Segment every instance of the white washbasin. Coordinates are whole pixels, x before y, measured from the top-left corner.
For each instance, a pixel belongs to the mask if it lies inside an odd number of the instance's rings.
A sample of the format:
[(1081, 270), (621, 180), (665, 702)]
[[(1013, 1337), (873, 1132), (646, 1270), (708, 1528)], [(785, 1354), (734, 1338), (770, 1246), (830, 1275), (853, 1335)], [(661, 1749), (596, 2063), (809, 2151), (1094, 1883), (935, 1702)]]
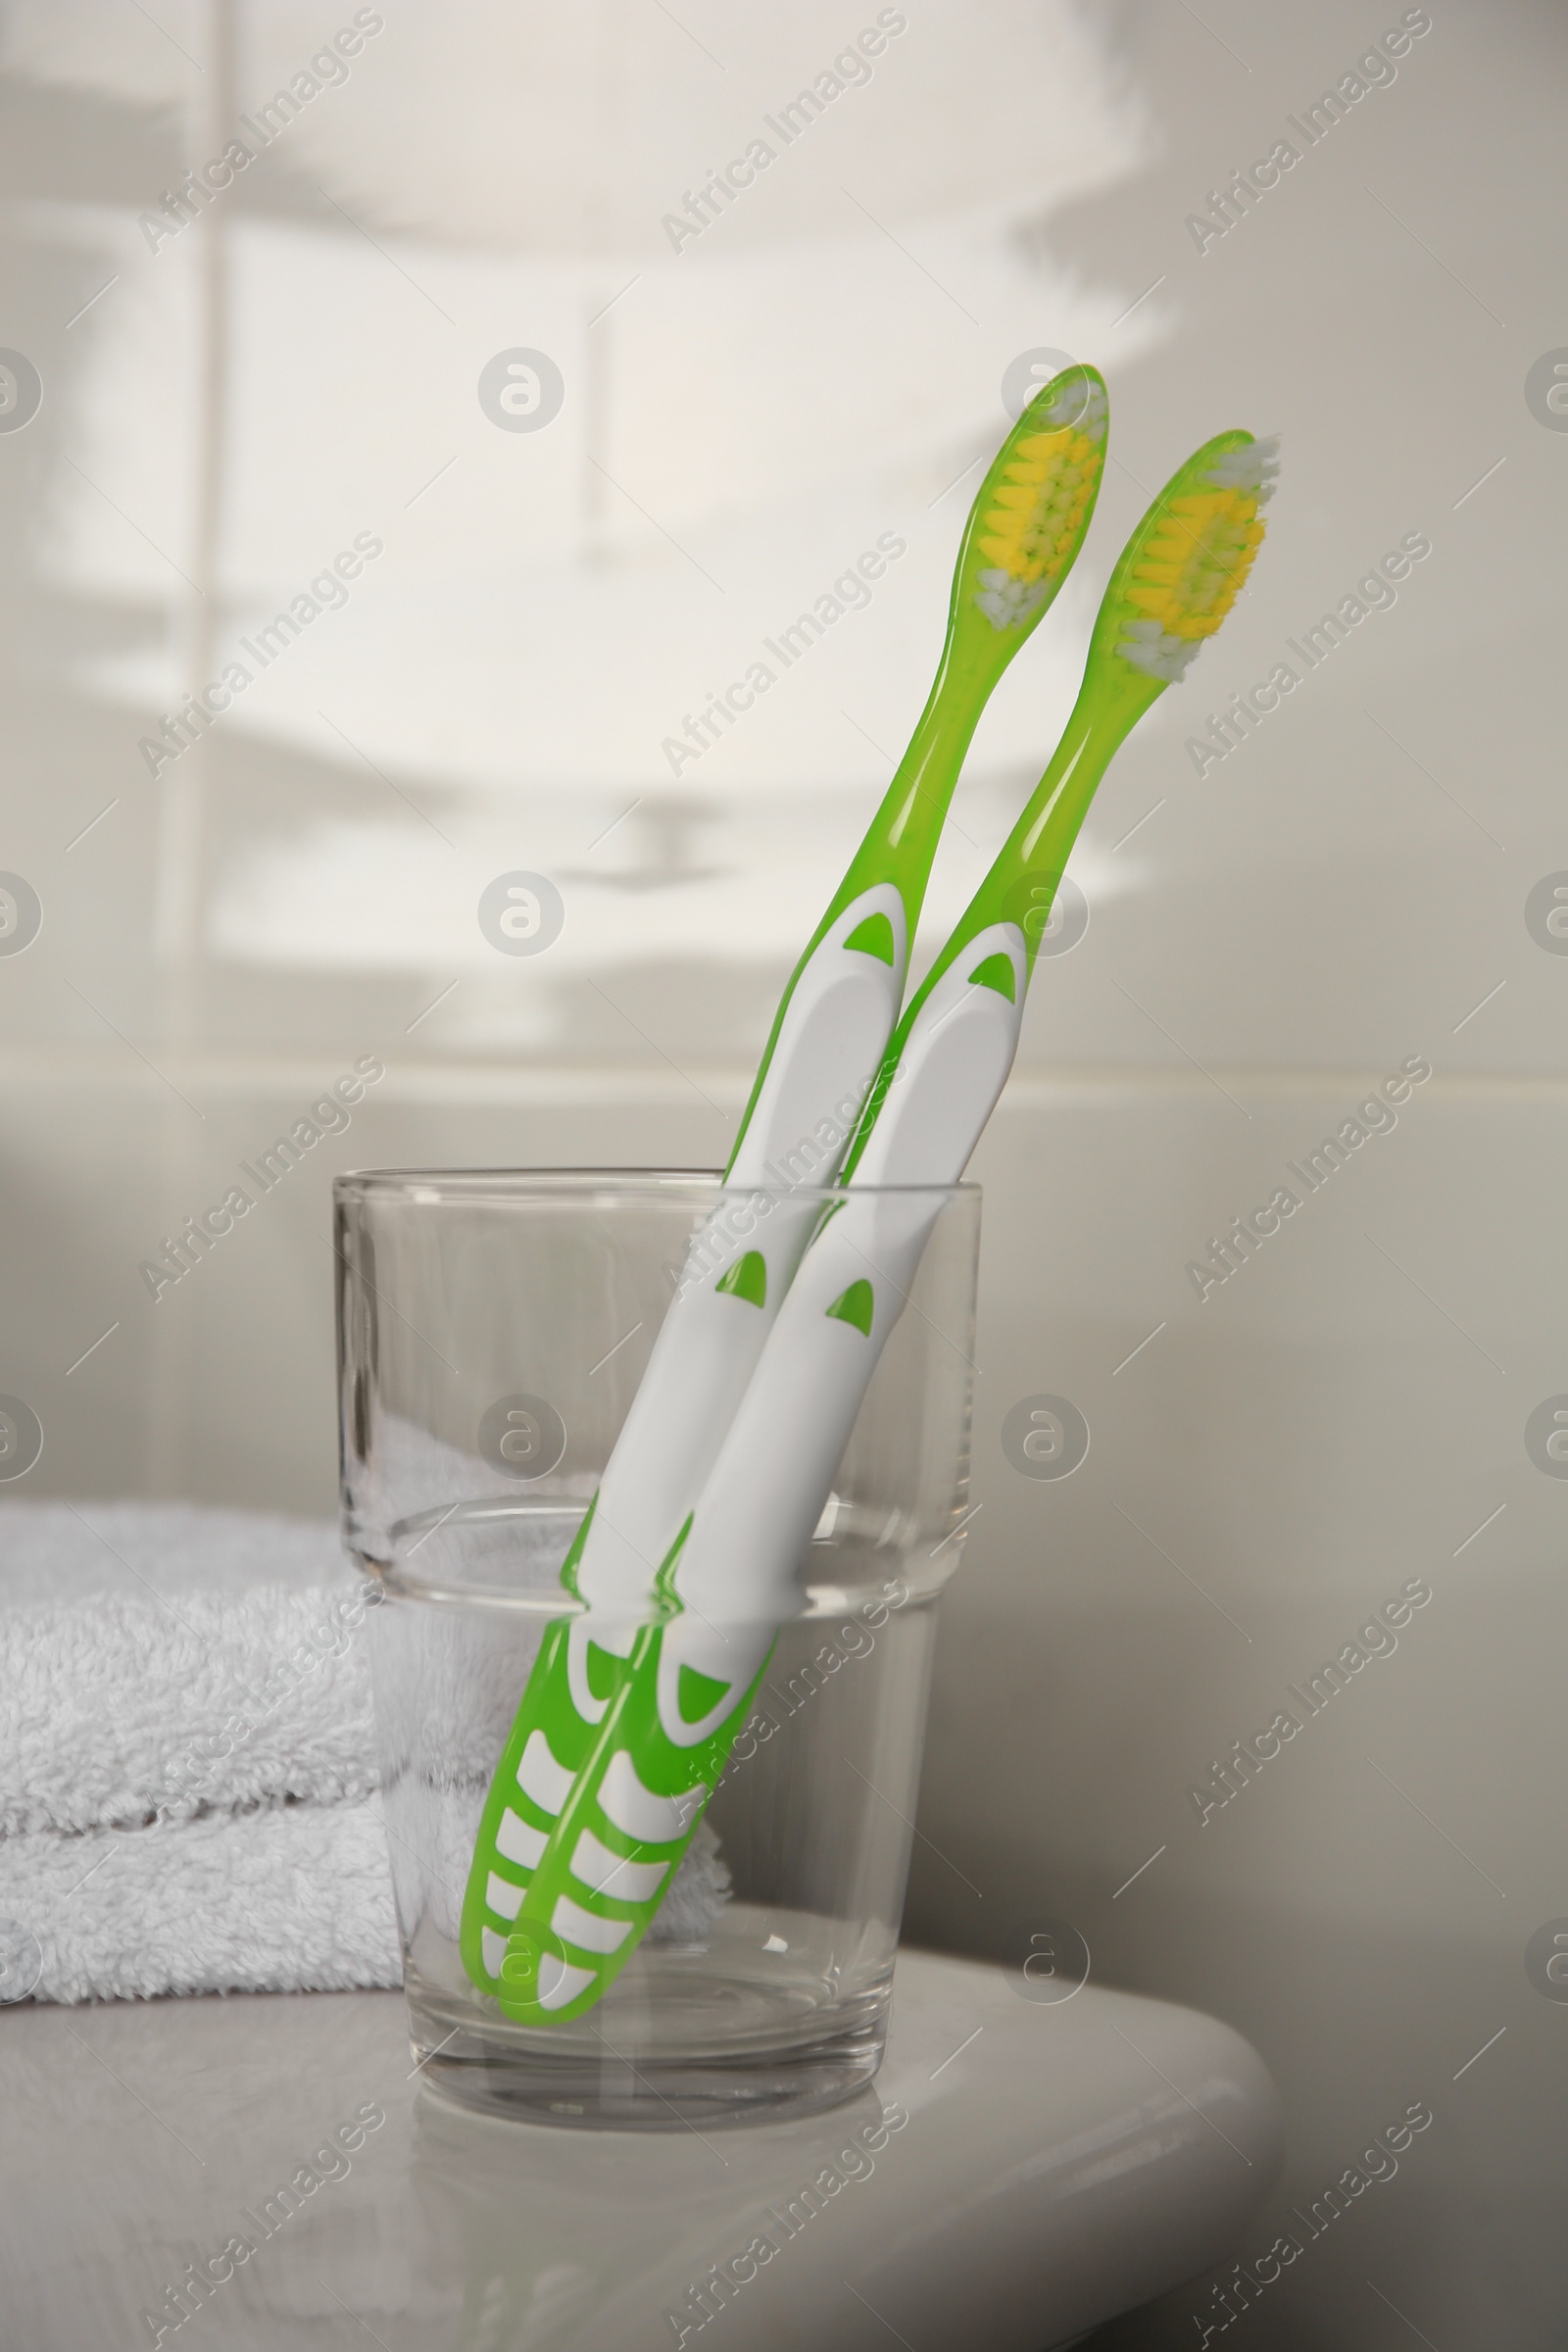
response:
[[(1054, 2006), (1025, 2001), (996, 1967), (908, 1950), (900, 1957), (890, 2051), (876, 2086), (833, 2114), (769, 2126), (658, 2135), (568, 2132), (497, 2123), (447, 2106), (412, 2078), (402, 2000), (395, 1994), (293, 1995), (13, 2009), (0, 2016), (0, 2100), (10, 2120), (0, 2171), (10, 2245), (2, 2290), (11, 2342), (93, 2352), (162, 2337), (239, 2352), (383, 2341), (389, 2352), (627, 2352), (684, 2341), (752, 2352), (789, 2346), (883, 2352), (900, 2337), (916, 2352), (1047, 2352), (1212, 2263), (1270, 2187), (1278, 2157), (1277, 2095), (1260, 2059), (1238, 2034), (1201, 2014), (1089, 1984)], [(206, 2265), (212, 2289), (185, 2327), (164, 2296)]]

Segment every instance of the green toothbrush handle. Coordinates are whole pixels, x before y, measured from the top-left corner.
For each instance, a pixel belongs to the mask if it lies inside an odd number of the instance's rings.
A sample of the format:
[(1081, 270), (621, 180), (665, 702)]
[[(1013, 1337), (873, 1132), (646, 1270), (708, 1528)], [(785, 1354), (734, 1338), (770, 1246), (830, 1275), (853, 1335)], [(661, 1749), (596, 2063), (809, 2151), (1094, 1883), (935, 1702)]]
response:
[(593, 2007), (625, 1965), (657, 1912), (742, 1722), (781, 1623), (799, 1607), (795, 1577), (877, 1361), (912, 1284), (929, 1232), (1007, 1077), (1023, 1006), (1025, 956), (1019, 927), (1005, 922), (978, 933), (969, 956), (900, 1029), (906, 1079), (878, 1129), (876, 1154), (808, 1247), (695, 1511), (665, 1569), (681, 1613), (639, 1637), (586, 1762), (576, 1760), (576, 1777), (508, 1928), (495, 1921), (480, 1929), (477, 1958), (503, 2009), (523, 2023), (566, 2023)]
[(656, 1916), (722, 1771), (772, 1650), (775, 1627), (749, 1628), (750, 1677), (740, 1701), (715, 1732), (695, 1745), (678, 1745), (667, 1737), (660, 1720), (661, 1649), (674, 1626), (644, 1627), (632, 1647), (627, 1674), (601, 1729), (592, 1755), (562, 1801), (550, 1838), (512, 1925), (479, 1929), (478, 1971), (508, 2016), (524, 2025), (565, 2024), (594, 2007), (630, 1958)]
[[(850, 894), (796, 974), (721, 1206), (698, 1236), (597, 1495), (562, 1569), (563, 1595), (581, 1604), (579, 1613), (551, 1627), (533, 1667), (481, 1815), (463, 1904), (459, 1950), (470, 1979), (484, 1991), (498, 1989), (483, 1957), (512, 1922), (571, 1779), (587, 1756), (654, 1593), (657, 1571), (710, 1467), (737, 1399), (744, 1393), (817, 1214), (813, 1190), (834, 1177), (897, 1015), (908, 946), (904, 898), (896, 884), (885, 880)], [(533, 1785), (519, 1806), (515, 1777), (532, 1758)]]

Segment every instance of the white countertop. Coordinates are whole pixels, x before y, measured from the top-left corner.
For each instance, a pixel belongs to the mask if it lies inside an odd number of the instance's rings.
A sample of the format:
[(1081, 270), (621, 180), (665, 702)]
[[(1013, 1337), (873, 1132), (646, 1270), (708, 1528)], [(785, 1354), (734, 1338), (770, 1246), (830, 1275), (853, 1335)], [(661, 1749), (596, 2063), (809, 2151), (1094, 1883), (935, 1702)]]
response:
[[(382, 2345), (386, 2352), (633, 2351), (676, 2343), (681, 2326), (731, 2352), (788, 2347), (1044, 2352), (1212, 2263), (1270, 2185), (1278, 2158), (1278, 2099), (1257, 2054), (1232, 2030), (1191, 2011), (1088, 1984), (1059, 2004), (1024, 2000), (1002, 1969), (910, 1950), (900, 1957), (890, 2051), (875, 2087), (832, 2114), (772, 2126), (652, 2134), (585, 2132), (495, 2123), (452, 2108), (414, 2078), (400, 1994), (250, 1995), (1, 2012), (0, 2293), (8, 2352), (112, 2352), (160, 2340), (222, 2352)], [(187, 2264), (226, 2275), (180, 2327), (164, 2297)], [(690, 2291), (712, 2266), (742, 2258), (707, 2328)], [(760, 2233), (772, 2248), (760, 2265), (745, 2251)], [(291, 2199), (266, 2203), (304, 2169)]]

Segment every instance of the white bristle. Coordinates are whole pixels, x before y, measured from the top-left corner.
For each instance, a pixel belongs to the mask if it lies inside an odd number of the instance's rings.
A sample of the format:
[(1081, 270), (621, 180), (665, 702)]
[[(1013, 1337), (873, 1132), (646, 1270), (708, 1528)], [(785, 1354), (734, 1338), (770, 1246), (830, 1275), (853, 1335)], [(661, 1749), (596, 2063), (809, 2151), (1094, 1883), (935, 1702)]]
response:
[(1129, 665), (1166, 683), (1179, 682), (1200, 650), (1200, 641), (1184, 639), (1167, 634), (1156, 621), (1135, 621), (1127, 624), (1114, 650)]
[(1276, 434), (1250, 442), (1224, 454), (1208, 468), (1206, 479), (1216, 487), (1255, 491), (1260, 507), (1270, 499), (1279, 471), (1280, 437)]
[(1092, 441), (1102, 443), (1105, 435), (1108, 405), (1106, 393), (1100, 383), (1090, 381), (1085, 394), (1074, 395), (1068, 386), (1057, 392), (1044, 408), (1043, 414), (1048, 416), (1064, 397), (1082, 397), (1082, 412), (1071, 416), (1070, 425)]
[(1022, 623), (1047, 598), (1049, 583), (1044, 580), (1033, 583), (1023, 583), (1002, 568), (991, 568), (978, 573), (978, 589), (974, 602), (998, 631)]

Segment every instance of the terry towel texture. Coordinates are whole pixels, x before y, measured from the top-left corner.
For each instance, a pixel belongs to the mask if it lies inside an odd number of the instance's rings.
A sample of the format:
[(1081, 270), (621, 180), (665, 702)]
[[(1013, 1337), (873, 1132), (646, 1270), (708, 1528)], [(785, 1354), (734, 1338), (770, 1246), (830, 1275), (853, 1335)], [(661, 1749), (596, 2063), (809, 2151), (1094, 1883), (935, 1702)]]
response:
[[(220, 1991), (343, 1989), (402, 1983), (391, 1874), (404, 1886), (407, 1910), (451, 1936), (493, 1759), (502, 1744), (540, 1635), (496, 1644), (465, 1611), (416, 1628), (347, 1565), (335, 1526), (185, 1504), (21, 1502), (0, 1504), (0, 1997), (62, 2000)], [(726, 1896), (729, 1878), (708, 1823), (701, 1824), (654, 1930), (655, 1940), (685, 1940), (705, 1933)], [(406, 1735), (392, 1758), (384, 1817), (371, 1708), (370, 1642)], [(435, 1858), (421, 1889), (416, 1847)]]
[(16, 1502), (0, 1506), (0, 1927), (7, 1993), (58, 2000), (236, 1989), (331, 1989), (399, 1984), (402, 1973), (379, 1803), (365, 1634), (368, 1600), (331, 1526), (181, 1504)]
[(364, 1802), (376, 1787), (369, 1688), (360, 1636), (367, 1602), (331, 1526), (184, 1504), (8, 1503), (0, 1508), (0, 1836), (122, 1827), (289, 1799), (321, 1804)]
[(97, 1830), (67, 1838), (43, 1834), (0, 1840), (0, 1911), (34, 1939), (11, 1964), (19, 1996), (36, 1968), (35, 1998), (63, 2001), (235, 1990), (290, 1991), (396, 1987), (403, 1979), (379, 1802), (373, 1796), (354, 1805), (270, 1805), (246, 1814), (216, 1814), (130, 1832)]

